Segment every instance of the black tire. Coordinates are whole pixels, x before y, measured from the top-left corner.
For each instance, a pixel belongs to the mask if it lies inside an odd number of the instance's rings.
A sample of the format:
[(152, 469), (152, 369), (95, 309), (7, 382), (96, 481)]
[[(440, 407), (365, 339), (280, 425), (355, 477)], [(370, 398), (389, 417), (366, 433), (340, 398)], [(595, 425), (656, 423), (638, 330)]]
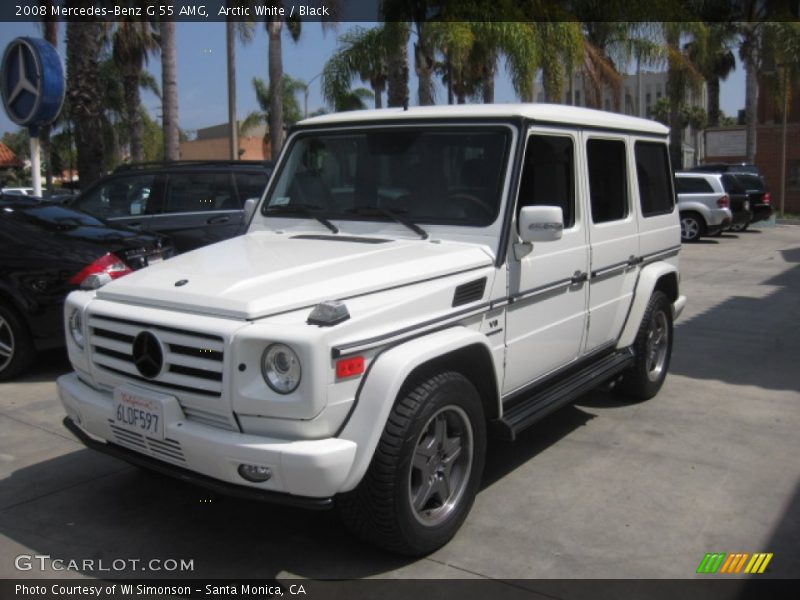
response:
[[(450, 371), (434, 375), (418, 382), (396, 401), (366, 474), (355, 490), (337, 497), (337, 509), (344, 523), (353, 534), (370, 543), (404, 555), (421, 556), (440, 548), (453, 537), (468, 515), (479, 487), (485, 459), (486, 427), (482, 404), (476, 389), (468, 379), (459, 373)], [(415, 509), (414, 498), (422, 506)], [(429, 474), (426, 485), (423, 473)], [(442, 501), (445, 490), (448, 495)]]
[(730, 231), (735, 232), (741, 232), (747, 230), (749, 223), (735, 223), (730, 227)]
[(689, 211), (680, 214), (681, 234), (681, 242), (692, 242), (696, 241), (701, 237), (706, 235), (706, 226), (703, 217), (697, 213)]
[(32, 362), (35, 355), (33, 344), (29, 331), (16, 312), (0, 303), (0, 381), (8, 380), (16, 376), (27, 368)]
[[(635, 354), (635, 364), (625, 372), (618, 388), (624, 395), (637, 400), (646, 400), (656, 396), (666, 377), (670, 362), (673, 338), (672, 308), (669, 300), (663, 292), (656, 290), (651, 297), (644, 315), (633, 346)], [(666, 339), (659, 338), (659, 334), (666, 335)]]

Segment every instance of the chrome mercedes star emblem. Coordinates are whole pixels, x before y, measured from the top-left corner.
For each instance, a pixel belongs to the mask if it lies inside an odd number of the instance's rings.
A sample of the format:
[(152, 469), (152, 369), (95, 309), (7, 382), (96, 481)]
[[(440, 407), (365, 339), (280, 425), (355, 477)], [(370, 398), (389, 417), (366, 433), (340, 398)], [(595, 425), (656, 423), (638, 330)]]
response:
[[(37, 65), (31, 49), (25, 43), (20, 43), (8, 50), (12, 55), (7, 62), (9, 72), (4, 81), (3, 90), (9, 112), (13, 112), (13, 116), (19, 121), (25, 121), (36, 108), (37, 101), (41, 93), (41, 78), (37, 72)], [(31, 94), (33, 98), (27, 99), (22, 96), (26, 93)], [(16, 68), (11, 67), (16, 60)], [(16, 53), (16, 58), (12, 54)]]
[(148, 331), (143, 331), (136, 336), (133, 343), (132, 352), (132, 356), (134, 364), (139, 372), (145, 377), (151, 379), (159, 375), (163, 367), (163, 352), (161, 344), (156, 336), (152, 333)]

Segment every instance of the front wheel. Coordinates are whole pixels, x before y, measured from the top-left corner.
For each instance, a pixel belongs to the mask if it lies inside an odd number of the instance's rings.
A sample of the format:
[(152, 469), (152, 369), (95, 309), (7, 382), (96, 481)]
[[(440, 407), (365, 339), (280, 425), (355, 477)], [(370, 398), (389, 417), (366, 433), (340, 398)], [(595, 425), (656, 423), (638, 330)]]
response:
[(395, 403), (367, 473), (356, 489), (337, 498), (337, 507), (344, 523), (354, 534), (371, 543), (399, 553), (414, 556), (427, 554), (441, 547), (453, 537), (468, 515), (479, 487), (483, 468), (486, 442), (485, 424), (481, 401), (473, 384), (459, 372), (444, 372), (421, 381)]
[(623, 394), (638, 400), (646, 400), (655, 396), (663, 385), (670, 363), (673, 336), (672, 307), (670, 301), (663, 292), (656, 290), (651, 297), (643, 318), (633, 346), (635, 354), (635, 363), (623, 376), (620, 388)]
[(0, 381), (5, 381), (14, 377), (26, 369), (32, 362), (34, 358), (34, 349), (31, 337), (25, 325), (17, 314), (0, 303)]

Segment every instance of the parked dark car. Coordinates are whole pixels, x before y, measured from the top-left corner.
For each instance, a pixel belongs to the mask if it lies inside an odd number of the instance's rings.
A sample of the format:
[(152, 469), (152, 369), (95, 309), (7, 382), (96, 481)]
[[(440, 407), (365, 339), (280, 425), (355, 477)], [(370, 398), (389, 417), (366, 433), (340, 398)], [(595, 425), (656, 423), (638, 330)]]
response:
[(772, 214), (771, 196), (766, 187), (763, 177), (748, 173), (726, 173), (722, 175), (723, 184), (729, 195), (746, 198), (748, 202), (752, 216), (749, 222), (740, 224), (734, 223), (730, 228), (734, 231), (741, 231), (746, 230), (749, 224), (769, 219)]
[(247, 198), (260, 198), (272, 169), (272, 163), (261, 161), (179, 161), (163, 163), (147, 163), (123, 166), (90, 187), (67, 204), (117, 225), (168, 235), (179, 252), (184, 252), (241, 234), (246, 227), (243, 208)]
[(89, 215), (55, 204), (21, 196), (0, 195), (0, 380), (6, 380), (22, 372), (34, 359), (37, 351), (64, 345), (63, 303), (67, 294), (101, 278), (113, 279), (173, 255), (174, 251), (168, 240), (160, 236), (114, 227)]
[(687, 170), (694, 172), (727, 173), (746, 173), (760, 176), (760, 173), (758, 169), (755, 165), (747, 163), (707, 163), (709, 164), (698, 165)]

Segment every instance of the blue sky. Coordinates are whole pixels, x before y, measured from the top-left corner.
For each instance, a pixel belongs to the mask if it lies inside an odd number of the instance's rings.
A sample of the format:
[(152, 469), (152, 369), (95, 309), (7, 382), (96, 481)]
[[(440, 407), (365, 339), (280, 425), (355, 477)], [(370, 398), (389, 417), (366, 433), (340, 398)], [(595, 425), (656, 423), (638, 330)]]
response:
[[(181, 129), (193, 130), (225, 122), (227, 118), (226, 63), (225, 58), (225, 25), (221, 22), (204, 23), (177, 23), (176, 30), (178, 53), (179, 120)], [(340, 23), (336, 30), (323, 31), (319, 22), (303, 23), (303, 34), (296, 44), (285, 34), (283, 49), (284, 71), (293, 77), (309, 82), (320, 73), (326, 60), (336, 48), (336, 37), (357, 24)], [(237, 113), (240, 120), (258, 107), (251, 82), (254, 76), (267, 80), (267, 38), (263, 25), (257, 25), (254, 39), (247, 45), (237, 44)], [(744, 72), (740, 64), (721, 88), (721, 106), (726, 115), (735, 116), (744, 105)], [(40, 36), (40, 30), (36, 23), (4, 23), (0, 24), (0, 51), (16, 36)], [(513, 102), (517, 100), (504, 70), (500, 67), (495, 94), (497, 102)], [(309, 96), (309, 113), (324, 105), (320, 92), (320, 81), (318, 77), (311, 82)], [(159, 100), (151, 94), (145, 94), (143, 99), (148, 112), (153, 116), (160, 116)], [(4, 111), (0, 111), (0, 133), (16, 130), (16, 125), (10, 121)], [(147, 67), (160, 82), (160, 63), (157, 56), (152, 56)], [(412, 66), (410, 88), (411, 104), (416, 96), (416, 81)], [(436, 96), (439, 103), (446, 102), (445, 90), (439, 89)], [(63, 23), (58, 32), (62, 40), (60, 50), (64, 57), (63, 41), (65, 29)]]

